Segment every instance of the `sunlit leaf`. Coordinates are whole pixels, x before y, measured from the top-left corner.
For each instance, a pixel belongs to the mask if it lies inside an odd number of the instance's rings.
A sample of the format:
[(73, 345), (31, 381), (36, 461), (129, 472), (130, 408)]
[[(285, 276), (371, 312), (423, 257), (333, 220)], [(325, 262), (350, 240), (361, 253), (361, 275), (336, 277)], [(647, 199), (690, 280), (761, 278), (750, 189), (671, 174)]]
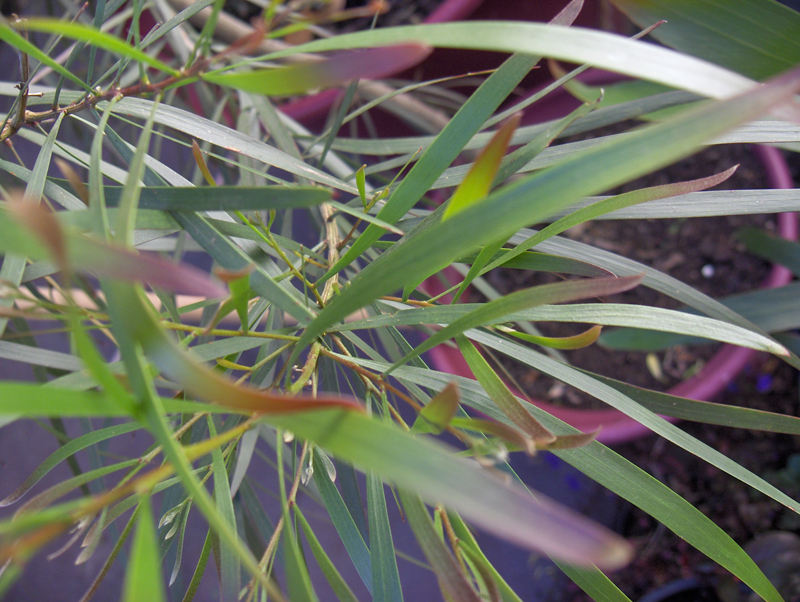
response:
[(594, 343), (599, 338), (602, 326), (594, 326), (580, 334), (567, 337), (549, 337), (532, 335), (510, 329), (503, 329), (502, 331), (509, 335), (527, 342), (551, 348), (563, 350), (570, 350), (584, 348)]
[(153, 522), (149, 496), (145, 496), (141, 503), (142, 507), (138, 515), (137, 524), (125, 577), (123, 598), (123, 602), (139, 602), (143, 600), (155, 602), (165, 602), (167, 598), (161, 571), (160, 555)]
[(465, 208), (477, 202), (488, 194), (512, 135), (520, 123), (521, 115), (517, 115), (504, 124), (497, 132), (472, 165), (465, 178), (453, 194), (441, 219), (443, 222)]

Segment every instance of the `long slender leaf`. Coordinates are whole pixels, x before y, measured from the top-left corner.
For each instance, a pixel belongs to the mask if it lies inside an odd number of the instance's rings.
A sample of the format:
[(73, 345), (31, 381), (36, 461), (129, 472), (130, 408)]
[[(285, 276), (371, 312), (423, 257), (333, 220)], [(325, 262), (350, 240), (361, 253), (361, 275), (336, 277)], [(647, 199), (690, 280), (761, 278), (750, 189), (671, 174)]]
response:
[(800, 43), (794, 34), (800, 27), (800, 15), (787, 6), (765, 0), (731, 0), (722, 4), (709, 0), (611, 0), (615, 5), (639, 25), (649, 25), (661, 19), (666, 19), (669, 25), (655, 29), (653, 37), (664, 44), (757, 79), (767, 78), (800, 64)]
[(140, 255), (116, 245), (108, 244), (61, 229), (51, 214), (40, 208), (27, 205), (23, 203), (13, 203), (10, 211), (0, 211), (0, 250), (9, 253), (23, 253), (32, 259), (53, 259), (60, 263), (101, 276), (146, 282), (165, 289), (212, 297), (227, 296), (227, 290), (213, 281), (203, 271), (187, 264), (176, 264), (153, 255)]
[[(346, 184), (340, 180), (312, 167), (297, 159), (257, 140), (211, 120), (177, 108), (161, 105), (156, 112), (155, 117), (156, 123), (172, 128), (199, 140), (210, 142), (296, 175), (321, 184), (355, 194), (356, 188)], [(136, 98), (128, 97), (115, 104), (112, 111), (117, 114), (146, 119), (152, 110), (152, 101)], [(99, 103), (99, 108), (103, 108), (103, 103)]]
[(474, 602), (479, 602), (481, 598), (471, 585), (451, 554), (437, 534), (432, 521), (422, 501), (416, 496), (401, 489), (399, 495), (410, 525), (423, 552), (436, 573), (444, 593), (453, 600), (460, 600)]
[[(784, 355), (786, 350), (768, 338), (741, 327), (690, 313), (667, 309), (624, 304), (574, 304), (567, 306), (549, 305), (512, 313), (496, 320), (488, 320), (481, 323), (488, 325), (506, 321), (548, 321), (598, 324), (606, 326), (620, 326), (630, 330), (639, 327), (666, 333), (678, 333), (682, 336), (700, 337)], [(392, 326), (430, 324), (450, 324), (481, 308), (482, 304), (461, 304), (457, 306), (438, 306), (422, 308), (406, 308), (393, 314), (386, 314), (349, 322), (336, 326), (331, 330), (342, 331), (368, 329)], [(733, 310), (762, 327), (770, 326), (763, 322), (760, 315), (753, 312), (753, 307), (763, 307), (765, 302), (778, 296), (779, 300), (785, 300), (787, 305), (791, 304), (800, 287), (792, 285), (778, 289), (750, 293), (732, 297), (724, 302)], [(764, 313), (770, 315), (784, 306), (771, 305)], [(673, 335), (665, 334), (669, 343), (674, 342)], [(800, 317), (793, 316), (799, 324)]]
[(62, 76), (67, 78), (80, 86), (89, 93), (95, 92), (88, 85), (75, 75), (58, 63), (52, 59), (45, 53), (16, 32), (11, 27), (5, 23), (0, 23), (0, 39), (1, 39), (25, 54), (32, 57), (51, 68)]
[(353, 463), (361, 469), (373, 471), (401, 487), (418, 492), (427, 502), (440, 503), (456, 510), (473, 523), (528, 549), (537, 548), (576, 564), (586, 564), (587, 560), (602, 567), (620, 566), (627, 561), (629, 550), (627, 543), (594, 524), (542, 497), (534, 501), (529, 494), (509, 485), (490, 473), (481, 470), (473, 463), (453, 456), (444, 445), (406, 434), (394, 427), (360, 413), (335, 410), (321, 410), (295, 415), (269, 415), (269, 422), (316, 443), (339, 458)]
[[(780, 602), (780, 596), (750, 557), (721, 529), (697, 509), (662, 483), (600, 443), (593, 442), (584, 447), (553, 452), (591, 478), (644, 510), (699, 550), (741, 579), (770, 602)], [(410, 367), (401, 367), (395, 372), (396, 377), (428, 387), (437, 389), (452, 381), (457, 382), (465, 403), (497, 420), (510, 423), (509, 419), (493, 404), (478, 382), (471, 379)], [(537, 420), (556, 435), (575, 434), (577, 430), (528, 402), (519, 400)], [(365, 360), (357, 360), (360, 365), (379, 371), (385, 370), (388, 363)]]
[(137, 518), (137, 524), (131, 551), (131, 558), (126, 571), (123, 598), (123, 602), (138, 602), (145, 600), (156, 602), (163, 602), (167, 600), (160, 563), (160, 557), (150, 505), (149, 496), (145, 496), (141, 503), (142, 507)]
[[(314, 479), (331, 520), (341, 539), (348, 554), (364, 584), (371, 593), (373, 585), (370, 552), (341, 496), (325, 470), (314, 470)], [(315, 464), (319, 465), (321, 461), (320, 451), (314, 449)]]
[(367, 484), (367, 500), (370, 543), (370, 555), (372, 571), (372, 589), (373, 599), (377, 602), (403, 602), (403, 595), (397, 565), (396, 555), (389, 521), (383, 483), (377, 475), (368, 472), (366, 476)]
[(385, 28), (372, 32), (361, 32), (314, 42), (269, 55), (273, 59), (301, 52), (316, 52), (415, 41), (445, 48), (465, 48), (503, 52), (516, 52), (549, 57), (577, 64), (587, 64), (696, 93), (713, 98), (725, 98), (752, 88), (752, 80), (706, 62), (659, 47), (604, 32), (549, 24), (497, 21), (473, 21), (408, 27)]
[(633, 191), (609, 198), (574, 212), (550, 224), (507, 253), (500, 259), (495, 260), (482, 271), (487, 271), (502, 264), (504, 258), (511, 259), (539, 243), (568, 229), (577, 225), (596, 218), (600, 215), (630, 206), (655, 200), (694, 192), (715, 186), (727, 180), (736, 170), (736, 166), (716, 175), (691, 181), (664, 185)]
[(340, 602), (357, 602), (357, 599), (350, 588), (326, 553), (307, 521), (298, 508), (294, 509), (310, 547), (322, 571)]
[(197, 507), (202, 511), (212, 529), (226, 545), (230, 546), (246, 569), (274, 596), (280, 595), (273, 583), (263, 574), (256, 560), (224, 518), (218, 512), (210, 496), (200, 483), (183, 448), (174, 440), (172, 432), (165, 421), (165, 408), (156, 394), (154, 385), (146, 374), (136, 339), (128, 329), (133, 318), (126, 315), (126, 309), (135, 304), (137, 291), (128, 285), (111, 284), (104, 282), (103, 287), (109, 301), (109, 308), (131, 385), (140, 407), (139, 418), (147, 421), (148, 426), (161, 446), (167, 458)]
[(148, 65), (173, 76), (179, 75), (178, 71), (168, 66), (157, 59), (150, 56), (131, 46), (120, 39), (114, 36), (98, 30), (93, 27), (77, 23), (72, 23), (61, 20), (41, 18), (30, 18), (25, 20), (25, 27), (32, 31), (38, 31), (58, 34), (70, 38), (86, 42), (94, 46)]
[(500, 340), (490, 335), (472, 331), (470, 337), (492, 348), (511, 355), (521, 361), (556, 378), (604, 401), (669, 440), (777, 501), (796, 512), (800, 512), (800, 504), (762, 479), (722, 454), (637, 404), (617, 390), (589, 377), (579, 371), (515, 343)]
[[(214, 497), (216, 506), (220, 515), (234, 532), (236, 529), (236, 520), (232, 500), (228, 474), (221, 450), (218, 446), (212, 453), (214, 481)], [(240, 575), (241, 569), (239, 559), (233, 550), (226, 543), (220, 542), (220, 591), (222, 600), (235, 599), (238, 595), (240, 588)], [(208, 415), (207, 420), (210, 437), (216, 437), (217, 433), (213, 417)]]
[[(273, 186), (253, 187), (228, 186), (204, 187), (162, 187), (148, 186), (142, 188), (139, 203), (140, 209), (153, 209), (167, 211), (187, 211), (194, 212), (226, 210), (277, 210), (312, 207), (327, 201), (330, 197), (330, 193), (322, 188)], [(108, 207), (117, 207), (123, 189), (119, 187), (105, 186), (106, 203)]]

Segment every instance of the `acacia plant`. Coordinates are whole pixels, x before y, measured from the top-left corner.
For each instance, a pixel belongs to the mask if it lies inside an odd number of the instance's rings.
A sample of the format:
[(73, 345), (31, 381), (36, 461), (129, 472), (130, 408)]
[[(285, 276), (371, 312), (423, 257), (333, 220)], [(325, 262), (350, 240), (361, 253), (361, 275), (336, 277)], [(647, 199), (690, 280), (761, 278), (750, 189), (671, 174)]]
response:
[[(678, 204), (680, 216), (799, 209), (798, 199), (775, 194), (767, 200), (702, 191), (723, 180), (730, 172), (615, 197), (592, 197), (690, 154), (709, 141), (797, 143), (798, 35), (775, 51), (766, 43), (799, 20), (767, 0), (730, 2), (745, 12), (705, 15), (709, 36), (735, 29), (756, 10), (764, 25), (738, 54), (695, 58), (692, 53), (728, 40), (674, 50), (609, 33), (569, 27), (583, 5), (574, 0), (550, 23), (494, 22), (407, 26), (326, 37), (295, 48), (279, 42), (284, 35), (320, 24), (278, 1), (268, 3), (261, 20), (234, 41), (223, 37), (222, 1), (202, 0), (176, 13), (166, 0), (101, 0), (77, 11), (2, 21), (0, 37), (21, 62), (18, 78), (5, 69), (2, 138), (0, 352), (33, 366), (37, 382), (0, 382), (0, 422), (5, 433), (34, 418), (57, 436), (60, 447), (1, 503), (20, 507), (0, 522), (0, 592), (25, 578), (25, 564), (47, 562), (40, 550), (59, 540), (80, 564), (95, 554), (104, 532), (114, 537), (114, 548), (83, 600), (90, 599), (121, 554), (126, 555), (124, 600), (192, 599), (212, 555), (222, 600), (315, 600), (320, 573), (339, 600), (354, 600), (363, 587), (376, 600), (401, 600), (402, 588), (388, 510), (400, 507), (446, 600), (520, 600), (483, 553), (471, 529), (493, 533), (520, 547), (550, 555), (571, 578), (596, 599), (627, 600), (606, 573), (628, 562), (633, 549), (623, 538), (537, 494), (536, 483), (521, 483), (506, 463), (508, 453), (553, 453), (640, 507), (772, 602), (781, 598), (750, 558), (711, 520), (664, 485), (607, 448), (514, 395), (480, 352), (502, 353), (594, 396), (793, 510), (800, 504), (655, 413), (799, 434), (799, 419), (655, 394), (584, 373), (536, 349), (593, 344), (602, 326), (643, 327), (726, 342), (774, 354), (797, 366), (797, 357), (746, 318), (672, 278), (633, 261), (556, 236), (570, 226), (649, 201), (650, 217), (667, 217), (673, 195), (693, 194), (691, 203)], [(502, 105), (542, 57), (598, 67), (662, 85), (638, 88), (612, 104), (593, 97), (564, 119), (524, 128)], [(427, 101), (453, 97), (436, 82), (379, 84), (371, 81), (419, 62), (434, 47), (492, 50), (511, 54), (454, 110)], [(582, 278), (516, 291), (483, 303), (447, 302), (431, 295), (425, 280), (454, 264), (467, 276), (455, 296), (498, 266), (576, 275)], [(338, 85), (345, 90), (322, 131), (313, 134), (279, 110), (282, 99)], [(645, 307), (566, 303), (618, 292), (645, 285), (678, 299), (703, 315)], [(457, 345), (477, 380), (447, 374), (428, 367), (422, 353), (439, 344)], [(560, 137), (665, 110), (643, 127), (586, 142), (549, 146)], [(373, 137), (372, 112), (383, 106), (423, 132), (418, 138)], [(531, 334), (531, 324), (545, 319), (593, 324), (583, 335), (552, 340)], [(152, 445), (125, 458), (108, 452), (108, 441), (141, 429)], [(332, 558), (316, 522), (305, 517), (323, 509), (348, 555)], [(673, 2), (619, 2), (649, 28)], [(197, 513), (209, 532), (202, 550), (184, 550), (187, 526)], [(52, 468), (67, 460), (74, 476), (34, 495), (31, 491)], [(38, 346), (42, 332), (62, 332), (68, 344), (61, 351)], [(273, 462), (277, 482), (259, 483), (261, 457)], [(582, 68), (565, 74), (528, 104), (572, 80)], [(538, 234), (528, 227), (566, 215)], [(660, 32), (690, 26), (678, 16)], [(87, 472), (74, 454), (88, 454), (94, 464)]]

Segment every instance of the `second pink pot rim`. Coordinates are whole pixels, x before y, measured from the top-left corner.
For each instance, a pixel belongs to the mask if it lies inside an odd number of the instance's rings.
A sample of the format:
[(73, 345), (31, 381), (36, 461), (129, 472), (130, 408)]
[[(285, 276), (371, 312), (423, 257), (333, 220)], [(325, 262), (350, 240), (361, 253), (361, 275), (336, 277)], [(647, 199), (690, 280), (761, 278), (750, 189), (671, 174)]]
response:
[[(750, 349), (724, 344), (712, 357), (698, 374), (668, 390), (668, 394), (701, 401), (710, 401), (725, 389), (738, 375), (758, 352)], [(600, 427), (598, 441), (608, 444), (625, 442), (650, 434), (650, 429), (616, 409), (588, 410), (573, 409), (534, 399), (533, 404), (581, 431), (588, 432)], [(765, 168), (770, 188), (790, 189), (794, 186), (788, 167), (779, 150), (768, 146), (756, 146), (755, 152)], [(460, 353), (444, 345), (440, 345), (428, 352), (437, 370), (473, 379), (472, 373)], [(796, 213), (783, 213), (778, 215), (778, 233), (785, 239), (798, 240), (798, 221)], [(792, 274), (787, 268), (775, 265), (763, 285), (767, 289), (783, 286), (791, 282)], [(664, 417), (674, 423), (674, 418)]]
[[(329, 89), (314, 95), (301, 98), (278, 107), (283, 113), (299, 122), (316, 119), (324, 115), (344, 91), (337, 89)], [(422, 22), (428, 24), (456, 21), (467, 18), (482, 4), (484, 0), (446, 0)]]

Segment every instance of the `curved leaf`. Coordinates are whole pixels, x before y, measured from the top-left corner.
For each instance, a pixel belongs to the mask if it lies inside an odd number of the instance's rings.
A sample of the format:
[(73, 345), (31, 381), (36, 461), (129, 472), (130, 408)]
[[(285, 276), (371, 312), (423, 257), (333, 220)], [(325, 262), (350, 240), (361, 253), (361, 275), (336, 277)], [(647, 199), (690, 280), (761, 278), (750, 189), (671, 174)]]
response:
[(800, 64), (800, 45), (796, 33), (800, 28), (800, 14), (787, 6), (767, 0), (727, 0), (721, 3), (714, 0), (612, 0), (613, 4), (640, 26), (645, 26), (662, 19), (667, 20), (667, 24), (655, 30), (651, 35), (660, 42), (683, 52), (702, 58), (757, 79), (767, 78)]

